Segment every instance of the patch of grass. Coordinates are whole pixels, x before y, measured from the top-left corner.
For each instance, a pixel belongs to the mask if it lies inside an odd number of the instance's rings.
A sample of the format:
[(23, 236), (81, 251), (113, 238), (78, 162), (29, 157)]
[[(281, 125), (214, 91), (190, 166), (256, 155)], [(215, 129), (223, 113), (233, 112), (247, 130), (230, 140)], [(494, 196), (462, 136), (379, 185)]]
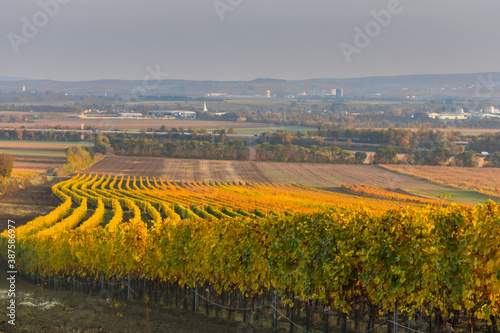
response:
[(299, 131), (301, 132), (318, 130), (314, 127), (302, 126), (277, 126), (271, 125), (266, 127), (264, 124), (260, 124), (260, 126), (259, 127), (255, 127), (235, 128), (237, 134), (259, 134), (263, 132), (272, 131), (270, 132), (275, 132), (279, 130), (283, 130), (289, 132), (295, 132)]
[(18, 155), (27, 156), (37, 156), (58, 157), (64, 157), (66, 156), (66, 152), (61, 150), (53, 150), (55, 151), (50, 150), (44, 151), (46, 150), (38, 150), (18, 149), (0, 149), (0, 153), (6, 153), (14, 156)]
[(449, 196), (448, 201), (471, 205), (484, 204), (488, 200), (492, 200), (496, 202), (500, 202), (500, 199), (492, 197), (473, 191), (460, 190), (456, 189), (443, 190), (421, 189), (405, 189), (403, 190), (411, 194), (428, 198), (444, 200), (445, 196)]
[(381, 165), (381, 167), (391, 171), (413, 176), (456, 189), (481, 193), (488, 195), (495, 195), (500, 198), (500, 169), (496, 168), (471, 168), (440, 166), (418, 166), (396, 165)]
[(80, 141), (75, 142), (71, 141), (41, 141), (21, 140), (0, 140), (0, 144), (3, 143), (7, 143), (18, 142), (22, 144), (31, 144), (29, 143), (38, 144), (48, 144), (53, 145), (55, 144), (63, 146), (70, 146), (77, 145), (88, 146), (92, 146), (92, 142)]

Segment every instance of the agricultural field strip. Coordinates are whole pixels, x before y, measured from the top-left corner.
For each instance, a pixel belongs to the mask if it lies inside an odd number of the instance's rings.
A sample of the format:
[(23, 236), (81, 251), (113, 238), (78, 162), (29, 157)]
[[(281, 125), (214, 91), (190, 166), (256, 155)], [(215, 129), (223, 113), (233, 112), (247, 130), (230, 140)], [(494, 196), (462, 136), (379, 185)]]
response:
[(392, 172), (396, 172), (402, 174), (425, 180), (446, 186), (464, 190), (470, 190), (489, 195), (500, 197), (500, 169), (496, 168), (469, 168), (441, 166), (407, 166), (383, 165), (382, 167)]
[[(329, 165), (301, 163), (260, 162), (250, 161), (221, 161), (160, 158), (145, 158), (108, 156), (85, 171), (89, 173), (136, 176), (163, 177), (173, 181), (212, 180), (254, 182), (266, 182), (301, 183), (306, 185), (320, 188), (339, 187), (344, 184), (365, 184), (385, 188), (415, 188), (445, 190), (446, 187), (423, 180), (419, 180), (412, 177), (392, 172), (379, 167), (366, 165)], [(227, 170), (236, 177), (231, 179)], [(186, 173), (186, 169), (192, 170)]]
[[(106, 206), (109, 207), (114, 208), (116, 204), (113, 199), (116, 199), (120, 205), (128, 208), (129, 212), (133, 214), (133, 220), (140, 220), (141, 216), (139, 206), (147, 206), (143, 201), (133, 200), (133, 198), (115, 193), (96, 189), (95, 190), (87, 189), (84, 191), (75, 188), (75, 190), (84, 195), (92, 199), (92, 203), (96, 206), (96, 202), (100, 199), (106, 202)], [(90, 185), (96, 184), (87, 182), (82, 186), (86, 188)], [(150, 212), (147, 213), (154, 219), (155, 216)], [(94, 182), (96, 178), (94, 177)], [(139, 203), (139, 205), (136, 204)]]
[[(247, 204), (240, 204), (232, 200), (226, 200), (222, 201), (217, 199), (213, 199), (205, 196), (201, 197), (198, 195), (193, 196), (193, 192), (184, 190), (178, 186), (176, 189), (163, 191), (139, 190), (134, 192), (135, 194), (120, 191), (122, 194), (132, 196), (141, 200), (147, 200), (152, 197), (160, 200), (155, 200), (156, 203), (167, 202), (172, 203), (170, 204), (181, 203), (187, 206), (187, 208), (193, 205), (214, 205), (217, 207), (224, 207), (227, 205), (239, 208), (244, 210), (251, 214), (248, 210), (258, 208), (263, 209), (267, 208), (269, 211), (272, 207), (269, 205), (263, 205), (265, 204), (250, 206)], [(206, 186), (207, 190), (210, 186)], [(240, 201), (244, 203), (244, 200)]]
[(42, 150), (20, 149), (16, 148), (10, 149), (0, 148), (0, 153), (7, 153), (16, 156), (35, 156), (56, 157), (66, 157), (66, 155), (65, 150)]
[[(393, 201), (408, 202), (418, 203), (426, 205), (427, 204), (439, 206), (443, 206), (451, 204), (450, 202), (446, 201), (431, 199), (423, 198), (410, 195), (393, 192), (377, 188), (372, 186), (366, 185), (342, 185), (342, 188), (354, 194), (358, 193), (372, 197)], [(469, 205), (461, 205), (460, 206), (466, 207)], [(470, 209), (473, 206), (469, 206)]]
[[(277, 197), (281, 199), (266, 206), (270, 206), (282, 213), (287, 210), (302, 205), (302, 210), (306, 207), (314, 209), (321, 209), (332, 202), (325, 201), (323, 195), (315, 195), (312, 206), (304, 203), (302, 192), (328, 195), (333, 196), (327, 192), (321, 193), (320, 189), (307, 192), (307, 188), (280, 184), (276, 185), (252, 184), (243, 187), (243, 192), (239, 192), (240, 187), (225, 183), (217, 183), (203, 186), (199, 182), (183, 183), (184, 187), (188, 187), (190, 190), (174, 185), (167, 181), (167, 186), (160, 179), (160, 186), (154, 177), (153, 182), (163, 188), (176, 188), (170, 191), (160, 190), (155, 191), (158, 197), (152, 196), (159, 200), (151, 200), (151, 190), (144, 190), (144, 188), (153, 188), (148, 177), (145, 181), (148, 186), (145, 186), (141, 176), (140, 185), (141, 190), (137, 187), (135, 178), (132, 182), (133, 190), (128, 186), (131, 181), (128, 177), (125, 186), (128, 191), (122, 190), (107, 190), (106, 186), (111, 182), (111, 175), (104, 175), (100, 177), (96, 174), (95, 176), (85, 175), (75, 177), (72, 184), (68, 182), (61, 183), (55, 190), (60, 192), (66, 197), (71, 196), (80, 206), (73, 210), (73, 214), (68, 217), (67, 225), (64, 230), (72, 228), (81, 221), (83, 212), (87, 211), (87, 199), (91, 200), (97, 208), (104, 206), (99, 196), (108, 197), (108, 207), (114, 205), (109, 203), (109, 199), (121, 199), (125, 205), (134, 213), (134, 219), (138, 219), (137, 206), (142, 207), (154, 220), (160, 214), (149, 202), (157, 204), (160, 209), (164, 201), (175, 203), (175, 198), (189, 207), (195, 205), (213, 204), (217, 207), (234, 206), (234, 200), (218, 199), (204, 198), (200, 200), (197, 189), (214, 190), (219, 194), (226, 188), (231, 189), (231, 196), (240, 195), (248, 197), (250, 193), (267, 203)], [(261, 200), (250, 200), (252, 208), (263, 208)], [(285, 205), (280, 203), (284, 197), (290, 203)], [(238, 209), (249, 208), (247, 199), (247, 206), (240, 206)], [(251, 188), (258, 191), (258, 195), (251, 192)], [(123, 175), (119, 185), (122, 185), (124, 179)], [(177, 192), (174, 196), (166, 192)], [(186, 195), (182, 195), (178, 192), (185, 192)], [(116, 183), (116, 175), (112, 183)], [(197, 194), (193, 200), (193, 192)], [(227, 216), (223, 212), (221, 216)], [(127, 200), (133, 201), (130, 204)], [(101, 189), (96, 188), (101, 185)], [(50, 233), (50, 229), (45, 233)], [(168, 215), (167, 211), (163, 212)]]
[[(88, 193), (90, 198), (95, 202), (97, 196), (101, 195), (105, 197), (108, 197), (125, 200), (132, 200), (139, 204), (139, 206), (145, 206), (147, 202), (151, 202), (157, 204), (161, 209), (164, 200), (150, 200), (155, 197), (148, 196), (149, 191), (137, 190), (128, 190), (113, 190), (115, 191), (101, 190), (97, 189), (104, 176), (99, 179), (99, 181), (95, 181), (97, 177), (94, 177), (93, 182), (86, 182), (86, 187), (90, 186), (95, 187), (95, 190), (86, 190)], [(187, 205), (192, 205), (194, 201), (186, 200), (171, 200), (173, 197), (174, 199), (178, 196), (168, 197), (168, 202), (172, 203), (181, 202)], [(79, 194), (86, 194), (76, 187), (75, 186), (74, 190), (79, 192)], [(148, 212), (152, 218), (155, 214)], [(126, 186), (129, 184), (130, 180), (126, 181)], [(92, 194), (96, 194), (96, 196), (92, 196)], [(164, 199), (161, 196), (160, 199)], [(151, 209), (155, 209), (154, 207)]]
[[(311, 211), (339, 205), (341, 200), (343, 205), (355, 208), (360, 207), (358, 197), (341, 195), (297, 185), (250, 183), (246, 185), (236, 186), (232, 183), (219, 182), (202, 184), (198, 182), (183, 182), (179, 185), (171, 183), (167, 180), (158, 182), (154, 177), (153, 182), (157, 187), (152, 184), (149, 178), (137, 180), (122, 176), (119, 185), (126, 189), (107, 188), (118, 181), (116, 175), (111, 183), (111, 175), (92, 175), (76, 177), (74, 183), (61, 186), (61, 191), (70, 196), (73, 190), (76, 203), (81, 203), (83, 199), (76, 199), (86, 197), (93, 206), (99, 207), (99, 198), (103, 198), (105, 207), (112, 208), (114, 199), (116, 199), (133, 214), (134, 219), (138, 219), (136, 206), (147, 213), (154, 220), (163, 213), (163, 217), (168, 217), (176, 204), (182, 204), (195, 215), (200, 215), (199, 209), (206, 212), (206, 206), (212, 206), (216, 209), (227, 207), (234, 207), (242, 210), (249, 215), (253, 215), (252, 210), (263, 209), (268, 212), (275, 211), (282, 213), (292, 210)], [(364, 203), (374, 207), (380, 206), (380, 200), (374, 199), (369, 199)], [(385, 208), (392, 208), (401, 207), (400, 203), (384, 202)], [(165, 208), (163, 203), (170, 203), (170, 207)], [(230, 216), (221, 211), (221, 216)], [(308, 196), (308, 200), (303, 199)], [(231, 208), (226, 210), (231, 212)]]

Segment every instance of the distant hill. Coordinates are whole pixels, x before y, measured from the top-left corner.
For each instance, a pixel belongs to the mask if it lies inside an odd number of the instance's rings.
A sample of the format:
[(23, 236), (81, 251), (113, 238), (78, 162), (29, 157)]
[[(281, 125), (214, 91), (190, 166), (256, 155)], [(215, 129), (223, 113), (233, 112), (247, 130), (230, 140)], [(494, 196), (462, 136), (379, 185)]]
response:
[(226, 94), (232, 96), (264, 96), (267, 90), (271, 90), (272, 96), (284, 97), (288, 94), (293, 94), (305, 92), (309, 95), (320, 95), (329, 94), (332, 89), (343, 88), (345, 96), (367, 96), (378, 95), (395, 97), (409, 95), (432, 96), (475, 96), (487, 94), (491, 97), (500, 97), (500, 73), (494, 73), (415, 75), (410, 75), (386, 77), (382, 76), (359, 78), (321, 78), (302, 80), (287, 80), (264, 78), (260, 78), (250, 81), (211, 81), (175, 80), (147, 81), (146, 86), (142, 80), (103, 80), (68, 82), (49, 80), (32, 80), (20, 78), (0, 77), (0, 90), (5, 91), (18, 90), (23, 83), (28, 90), (63, 92), (78, 94), (90, 94), (130, 96), (142, 94), (159, 96), (172, 95), (199, 97), (208, 94)]
[(24, 78), (12, 77), (0, 76), (0, 81), (8, 82), (13, 81), (29, 80), (30, 79)]

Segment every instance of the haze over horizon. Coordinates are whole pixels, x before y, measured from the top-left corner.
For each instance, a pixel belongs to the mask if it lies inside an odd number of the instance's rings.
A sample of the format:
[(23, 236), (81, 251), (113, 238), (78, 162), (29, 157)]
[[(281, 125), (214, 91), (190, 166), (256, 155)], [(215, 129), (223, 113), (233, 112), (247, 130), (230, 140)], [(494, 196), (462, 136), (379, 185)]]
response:
[[(500, 10), (500, 2), (489, 0), (469, 1), (465, 0), (419, 1), (404, 0), (366, 1), (339, 0), (334, 2), (327, 0), (309, 2), (297, 0), (254, 1), (236, 0), (174, 0), (167, 2), (159, 0), (147, 0), (140, 2), (129, 0), (99, 2), (95, 0), (31, 0), (22, 2), (7, 0), (0, 15), (3, 37), (0, 41), (0, 76), (73, 81), (108, 79), (142, 80), (153, 72), (159, 73), (162, 79), (213, 80), (252, 80), (258, 78), (271, 78), (293, 80), (320, 78), (346, 78), (424, 74), (454, 74), (484, 72), (500, 72), (499, 53), (500, 22), (496, 17)], [(374, 17), (382, 12), (392, 11), (391, 17)], [(359, 30), (366, 36), (359, 37)]]

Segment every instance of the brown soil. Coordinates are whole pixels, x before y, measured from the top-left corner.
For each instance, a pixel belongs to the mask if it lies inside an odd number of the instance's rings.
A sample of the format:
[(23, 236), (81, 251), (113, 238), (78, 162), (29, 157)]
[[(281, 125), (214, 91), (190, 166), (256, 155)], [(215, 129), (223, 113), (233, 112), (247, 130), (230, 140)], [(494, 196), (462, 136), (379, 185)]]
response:
[(60, 160), (58, 163), (48, 163), (30, 162), (26, 162), (15, 160), (14, 163), (14, 171), (34, 171), (43, 172), (56, 167), (60, 165), (61, 164)]
[(60, 204), (60, 201), (52, 194), (51, 187), (55, 184), (66, 179), (67, 178), (55, 178), (54, 180), (45, 184), (38, 186), (33, 186), (0, 196), (0, 232), (4, 230), (6, 227), (8, 219), (15, 221), (17, 226), (22, 225), (39, 216), (47, 214)]
[(458, 167), (436, 166), (418, 166), (396, 165), (382, 165), (383, 168), (422, 179), (425, 179), (432, 182), (449, 186), (465, 190), (477, 191), (482, 190), (488, 191), (488, 195), (493, 195), (500, 196), (500, 168), (472, 168)]
[(442, 186), (387, 170), (379, 167), (367, 165), (338, 165), (295, 163), (261, 162), (249, 161), (222, 161), (133, 157), (108, 156), (83, 172), (92, 173), (144, 177), (166, 178), (173, 181), (188, 180), (205, 180), (263, 182), (298, 183), (319, 188), (338, 187), (344, 184), (365, 184), (385, 188), (408, 188), (431, 189), (443, 189)]
[(150, 306), (147, 313), (145, 301), (116, 301), (97, 296), (90, 296), (78, 292), (68, 291), (55, 291), (46, 289), (20, 277), (16, 276), (16, 314), (15, 327), (8, 323), (6, 308), (9, 304), (7, 277), (5, 270), (0, 270), (0, 309), (0, 332), (10, 333), (29, 332), (43, 333), (52, 332), (72, 332), (89, 333), (99, 332), (112, 333), (175, 332), (182, 333), (195, 332), (270, 332), (270, 330), (260, 330), (239, 322), (231, 322), (206, 316), (204, 314), (174, 309), (168, 309), (162, 306)]
[(65, 162), (66, 161), (66, 157), (46, 157), (35, 155), (18, 155), (14, 154), (13, 156), (15, 157), (15, 161), (21, 162), (42, 163), (58, 163), (60, 164)]
[[(113, 118), (99, 119), (101, 118), (84, 118), (85, 126), (91, 126), (98, 130), (126, 130), (137, 129), (158, 128), (164, 125), (168, 128), (181, 128), (188, 129), (189, 127), (194, 129), (231, 128), (237, 129), (242, 128), (266, 127), (266, 124), (252, 123), (242, 123), (227, 121), (193, 120), (171, 119), (135, 119)], [(46, 119), (35, 120), (34, 123), (9, 123), (8, 126), (12, 128), (19, 128), (24, 125), (27, 128), (52, 128), (59, 124), (62, 128), (80, 129), (81, 125), (81, 118), (65, 118), (63, 119), (54, 119), (50, 120)]]

